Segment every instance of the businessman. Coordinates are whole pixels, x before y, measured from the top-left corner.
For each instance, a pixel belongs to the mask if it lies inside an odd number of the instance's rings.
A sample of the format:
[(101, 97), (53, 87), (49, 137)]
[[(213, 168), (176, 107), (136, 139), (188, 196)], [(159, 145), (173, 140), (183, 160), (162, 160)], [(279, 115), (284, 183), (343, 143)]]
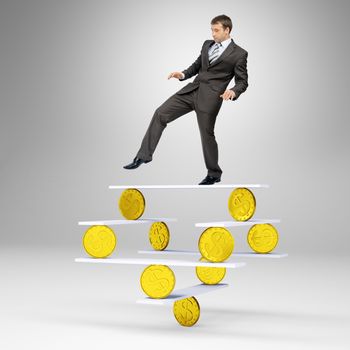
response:
[[(190, 67), (181, 72), (176, 71), (169, 74), (168, 79), (174, 78), (183, 81), (197, 75), (195, 79), (166, 100), (161, 106), (156, 109), (142, 142), (141, 146), (132, 163), (123, 167), (127, 169), (134, 169), (145, 163), (150, 162), (163, 131), (170, 122), (194, 110), (196, 113), (200, 134), (204, 159), (207, 170), (207, 175), (198, 185), (210, 185), (221, 181), (222, 170), (218, 163), (218, 147), (214, 133), (215, 121), (223, 101), (235, 101), (248, 88), (247, 58), (248, 52), (236, 44), (230, 36), (232, 25), (231, 19), (225, 15), (219, 15), (212, 19), (211, 28), (213, 40), (207, 40), (203, 43), (200, 55)], [(226, 88), (234, 76), (236, 84), (230, 89)]]

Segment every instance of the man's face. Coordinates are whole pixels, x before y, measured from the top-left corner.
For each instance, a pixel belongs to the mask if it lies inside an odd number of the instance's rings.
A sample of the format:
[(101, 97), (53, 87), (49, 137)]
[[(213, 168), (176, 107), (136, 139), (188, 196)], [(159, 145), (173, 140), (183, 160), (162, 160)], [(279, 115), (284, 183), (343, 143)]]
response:
[(217, 42), (221, 42), (229, 38), (230, 32), (229, 34), (229, 30), (228, 26), (224, 31), (224, 29), (221, 23), (217, 23), (211, 25), (212, 36), (216, 43)]

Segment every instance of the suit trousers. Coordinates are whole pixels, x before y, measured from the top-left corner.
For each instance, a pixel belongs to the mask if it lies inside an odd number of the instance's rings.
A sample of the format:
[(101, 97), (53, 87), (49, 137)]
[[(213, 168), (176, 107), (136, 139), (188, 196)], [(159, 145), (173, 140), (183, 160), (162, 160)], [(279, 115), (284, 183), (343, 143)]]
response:
[(153, 117), (146, 132), (142, 141), (141, 146), (136, 156), (141, 159), (148, 161), (152, 160), (153, 154), (159, 141), (163, 131), (166, 128), (167, 124), (188, 113), (194, 110), (196, 113), (200, 134), (204, 159), (207, 170), (207, 175), (217, 177), (221, 177), (222, 171), (218, 164), (218, 146), (215, 138), (214, 129), (216, 119), (218, 112), (214, 114), (203, 112), (198, 106), (197, 96), (198, 94), (198, 89), (189, 92), (184, 94), (178, 94), (176, 93), (170, 97), (160, 106), (155, 111)]

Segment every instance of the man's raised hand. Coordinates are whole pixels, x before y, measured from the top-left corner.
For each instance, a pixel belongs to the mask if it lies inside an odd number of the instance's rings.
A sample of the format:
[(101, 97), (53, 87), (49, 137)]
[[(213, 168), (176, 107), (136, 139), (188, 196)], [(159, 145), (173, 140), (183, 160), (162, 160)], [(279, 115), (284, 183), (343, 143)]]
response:
[(181, 79), (183, 78), (183, 73), (181, 72), (173, 72), (169, 74), (168, 79), (174, 78)]

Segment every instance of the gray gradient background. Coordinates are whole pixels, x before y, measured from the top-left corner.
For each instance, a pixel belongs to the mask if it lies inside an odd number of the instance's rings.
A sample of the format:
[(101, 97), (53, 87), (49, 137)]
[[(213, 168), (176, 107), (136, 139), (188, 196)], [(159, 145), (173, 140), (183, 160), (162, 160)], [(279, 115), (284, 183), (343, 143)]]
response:
[[(299, 272), (309, 264), (315, 268), (320, 281), (312, 286), (319, 291), (325, 278), (318, 268), (332, 263), (336, 257), (341, 257), (336, 283), (342, 283), (350, 265), (347, 254), (350, 241), (347, 222), (349, 190), (349, 46), (348, 41), (350, 4), (346, 1), (134, 1), (0, 1), (0, 187), (2, 273), (8, 277), (7, 296), (17, 296), (15, 291), (24, 287), (19, 280), (13, 279), (13, 275), (32, 273), (32, 285), (45, 291), (45, 280), (54, 287), (54, 270), (58, 276), (78, 268), (76, 264), (66, 264), (84, 253), (80, 243), (84, 230), (77, 221), (121, 218), (117, 204), (120, 191), (107, 189), (109, 184), (197, 184), (206, 174), (199, 133), (194, 111), (167, 125), (151, 162), (131, 171), (121, 168), (134, 158), (155, 109), (172, 94), (190, 81), (166, 80), (171, 71), (185, 69), (197, 58), (204, 40), (211, 39), (210, 19), (223, 12), (233, 20), (232, 38), (248, 52), (249, 88), (236, 102), (224, 101), (216, 123), (216, 136), (219, 147), (219, 164), (223, 170), (222, 183), (268, 183), (271, 188), (256, 190), (257, 206), (255, 217), (279, 218), (283, 221), (278, 226), (280, 237), (279, 250), (290, 253), (289, 271), (294, 271), (297, 291)], [(145, 190), (147, 205), (145, 217), (177, 217), (180, 221), (171, 225), (172, 239), (169, 248), (195, 248), (201, 230), (193, 226), (195, 221), (230, 220), (227, 208), (228, 190)], [(148, 247), (146, 225), (116, 227), (119, 252), (131, 252)], [(333, 299), (342, 304), (330, 308), (337, 315), (345, 308), (348, 316), (349, 302), (345, 284), (341, 296), (334, 290)], [(117, 324), (100, 319), (97, 329), (125, 333), (128, 326), (123, 323)], [(113, 271), (78, 265), (81, 272), (79, 282), (83, 284), (91, 272)], [(267, 264), (280, 282), (285, 275), (282, 261)], [(245, 229), (235, 229), (237, 250), (246, 250)], [(53, 269), (44, 276), (40, 266), (49, 264), (51, 250), (56, 252)], [(156, 314), (168, 322), (164, 334), (171, 336), (174, 325), (157, 307)], [(270, 348), (272, 337), (257, 338), (257, 344)], [(125, 306), (124, 312), (137, 315), (143, 307)], [(280, 307), (291, 301), (286, 283)], [(263, 322), (280, 321), (270, 314), (260, 315)], [(84, 317), (80, 316), (67, 325), (80, 327)], [(250, 325), (256, 321), (258, 313), (246, 314)], [(133, 289), (131, 285), (123, 295), (133, 300)], [(23, 314), (19, 310), (12, 319), (15, 325)], [(296, 271), (292, 256), (301, 256)], [(238, 338), (243, 341), (252, 334), (242, 332)], [(96, 324), (85, 319), (85, 325), (93, 329)], [(346, 320), (337, 318), (336, 330)], [(283, 315), (301, 324), (297, 316)], [(68, 315), (62, 315), (61, 322), (66, 325)], [(55, 303), (48, 298), (46, 310)], [(312, 263), (316, 255), (319, 263), (316, 268)], [(307, 320), (314, 324), (318, 317), (313, 316)], [(139, 320), (137, 331), (141, 332), (143, 322)], [(325, 305), (320, 297), (317, 310)], [(67, 297), (71, 291), (65, 289), (61, 294)], [(153, 332), (150, 323), (144, 332)], [(299, 301), (290, 305), (295, 311)], [(73, 274), (69, 283), (77, 282)], [(17, 260), (17, 265), (11, 264), (11, 258)], [(310, 292), (310, 302), (316, 294)], [(331, 268), (328, 277), (335, 275)], [(30, 312), (27, 321), (34, 319)], [(130, 315), (130, 329), (134, 323)], [(309, 278), (304, 276), (305, 287)]]
[[(219, 161), (223, 171), (222, 183), (268, 183), (271, 189), (255, 191), (258, 200), (256, 217), (281, 217), (282, 244), (290, 251), (348, 251), (349, 233), (342, 220), (347, 213), (349, 190), (349, 120), (348, 116), (349, 50), (347, 36), (349, 7), (346, 2), (292, 2), (288, 1), (256, 2), (192, 2), (43, 1), (1, 1), (0, 22), (1, 44), (1, 185), (2, 241), (8, 243), (52, 244), (77, 242), (81, 234), (76, 221), (120, 217), (116, 201), (120, 192), (108, 190), (108, 184), (197, 184), (206, 174), (194, 111), (168, 125), (156, 149), (153, 161), (131, 172), (121, 167), (130, 162), (136, 153), (155, 108), (186, 83), (166, 79), (169, 72), (186, 68), (196, 59), (204, 40), (211, 38), (210, 20), (215, 14), (228, 13), (234, 24), (232, 38), (249, 51), (249, 87), (237, 102), (225, 101), (217, 119), (216, 135), (219, 146)], [(215, 192), (145, 191), (148, 206), (144, 216), (176, 216), (183, 220), (187, 233), (178, 238), (185, 240), (194, 218), (207, 221), (230, 218), (226, 208), (227, 191)], [(207, 204), (199, 206), (203, 199)]]

